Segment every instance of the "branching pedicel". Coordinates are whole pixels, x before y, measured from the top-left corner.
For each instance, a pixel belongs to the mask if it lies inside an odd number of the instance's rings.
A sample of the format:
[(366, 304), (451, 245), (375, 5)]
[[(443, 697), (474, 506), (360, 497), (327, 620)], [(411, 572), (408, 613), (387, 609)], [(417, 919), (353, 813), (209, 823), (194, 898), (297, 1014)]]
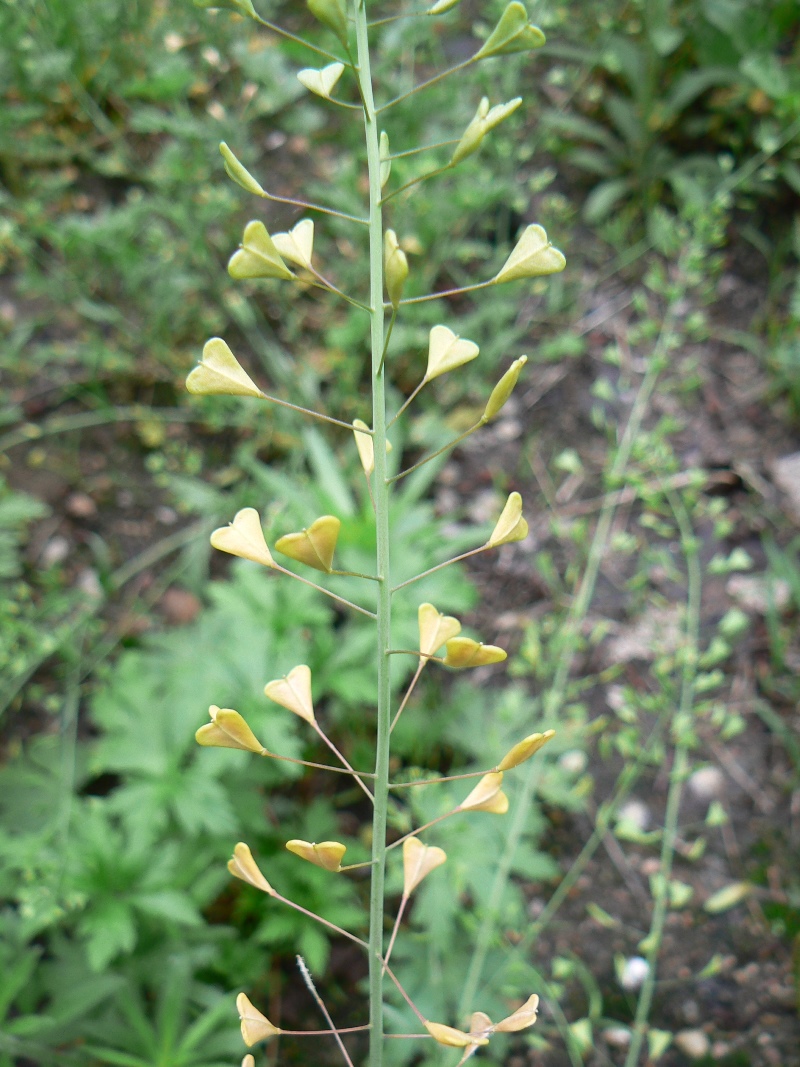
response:
[[(315, 716), (310, 668), (299, 664), (284, 678), (267, 682), (265, 696), (303, 719), (328, 747), (339, 765), (323, 769), (352, 776), (373, 807), (373, 852), (368, 864), (342, 865), (346, 848), (339, 842), (288, 841), (288, 850), (336, 876), (355, 867), (369, 867), (371, 883), (368, 942), (283, 897), (266, 879), (246, 843), (237, 844), (228, 868), (233, 876), (361, 946), (369, 957), (370, 1022), (350, 1030), (336, 1029), (301, 960), (303, 977), (329, 1028), (308, 1033), (332, 1035), (349, 1067), (353, 1066), (342, 1035), (353, 1030), (370, 1030), (370, 1067), (381, 1067), (384, 1038), (429, 1039), (462, 1050), (460, 1064), (495, 1034), (521, 1031), (536, 1022), (537, 995), (497, 1024), (477, 1010), (466, 1031), (422, 1017), (389, 965), (408, 900), (423, 879), (447, 860), (443, 849), (427, 845), (418, 837), (431, 823), (387, 843), (387, 806), (390, 791), (451, 780), (446, 778), (392, 784), (389, 774), (390, 736), (428, 662), (461, 670), (498, 662), (507, 657), (503, 649), (460, 636), (460, 622), (425, 602), (419, 606), (419, 647), (415, 650), (394, 649), (391, 642), (392, 595), (432, 571), (392, 587), (389, 506), (392, 484), (449, 449), (496, 417), (513, 391), (527, 358), (519, 356), (493, 389), (480, 419), (451, 443), (390, 478), (387, 471), (387, 431), (426, 384), (478, 357), (479, 347), (444, 323), (432, 327), (427, 368), (421, 382), (388, 424), (386, 406), (387, 350), (396, 318), (407, 306), (563, 270), (566, 260), (539, 225), (528, 225), (500, 270), (492, 278), (458, 289), (403, 299), (409, 268), (400, 238), (384, 224), (384, 207), (407, 188), (448, 171), (479, 149), (484, 138), (520, 105), (520, 98), (491, 107), (484, 97), (449, 158), (388, 192), (393, 159), (425, 151), (412, 147), (392, 156), (389, 135), (380, 129), (391, 109), (423, 89), (482, 60), (541, 47), (545, 39), (520, 2), (509, 2), (495, 27), (470, 58), (382, 104), (374, 103), (369, 33), (404, 14), (368, 19), (368, 0), (308, 0), (308, 7), (324, 29), (333, 52), (260, 18), (249, 0), (196, 0), (202, 6), (227, 6), (329, 61), (324, 67), (299, 70), (298, 78), (307, 90), (363, 119), (369, 182), (368, 214), (362, 219), (326, 206), (272, 195), (249, 173), (226, 144), (220, 146), (227, 173), (244, 190), (263, 199), (291, 204), (324, 217), (333, 216), (369, 230), (369, 292), (355, 295), (341, 291), (313, 262), (314, 222), (304, 217), (290, 232), (271, 235), (262, 221), (250, 221), (227, 269), (234, 279), (273, 279), (289, 285), (299, 279), (363, 310), (369, 318), (372, 394), (371, 426), (359, 419), (351, 424), (264, 393), (244, 370), (224, 339), (211, 339), (187, 381), (189, 392), (252, 397), (287, 407), (353, 433), (375, 512), (377, 539), (375, 574), (355, 576), (375, 585), (374, 610), (358, 605), (277, 563), (266, 541), (258, 512), (247, 507), (211, 536), (212, 546), (312, 586), (347, 609), (375, 618), (379, 684), (376, 696), (376, 754), (374, 772), (356, 771), (330, 740)], [(553, 735), (550, 730), (521, 739), (496, 766), (474, 774), (480, 780), (455, 808), (433, 822), (473, 812), (506, 813), (509, 801), (502, 789), (503, 774), (533, 756)], [(316, 516), (304, 530), (284, 534), (273, 546), (278, 553), (329, 576), (351, 574), (333, 567), (340, 523), (334, 515)], [(196, 732), (199, 744), (243, 749), (266, 758), (287, 759), (265, 749), (236, 710), (210, 707), (210, 722)], [(528, 530), (519, 493), (511, 493), (487, 542), (436, 567), (525, 538)], [(387, 977), (417, 1017), (421, 1033), (384, 1034), (383, 997)], [(386, 944), (384, 876), (388, 853), (401, 846), (404, 883), (391, 934)], [(281, 1033), (241, 992), (237, 1001), (244, 1041), (249, 1047)], [(391, 708), (390, 664), (393, 653), (417, 656), (417, 669), (397, 709)], [(459, 0), (440, 0), (416, 15), (434, 19), (455, 7)], [(242, 1067), (253, 1067), (254, 1059), (248, 1053)]]

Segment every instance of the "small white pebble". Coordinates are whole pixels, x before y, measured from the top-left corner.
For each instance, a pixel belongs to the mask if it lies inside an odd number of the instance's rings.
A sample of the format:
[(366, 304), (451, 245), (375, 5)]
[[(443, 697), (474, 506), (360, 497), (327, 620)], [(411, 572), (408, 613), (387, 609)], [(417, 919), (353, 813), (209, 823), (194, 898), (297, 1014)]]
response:
[(696, 1060), (701, 1059), (708, 1055), (711, 1045), (708, 1037), (704, 1031), (699, 1029), (687, 1029), (677, 1033), (674, 1038), (675, 1045), (688, 1057)]
[(645, 831), (649, 825), (651, 820), (651, 816), (649, 808), (643, 801), (636, 799), (630, 799), (621, 807), (618, 813), (618, 822), (631, 825), (640, 831)]
[(698, 799), (707, 801), (720, 798), (725, 793), (725, 778), (722, 772), (718, 767), (710, 765), (698, 769), (691, 774), (688, 780), (689, 789)]
[(75, 586), (91, 600), (100, 600), (103, 596), (103, 589), (98, 574), (94, 569), (87, 568), (80, 571), (75, 580)]
[(161, 505), (155, 508), (154, 514), (157, 521), (164, 525), (174, 525), (178, 520), (178, 513), (172, 508), (167, 506)]
[(583, 751), (577, 750), (570, 750), (562, 754), (559, 758), (558, 762), (562, 769), (570, 774), (577, 775), (581, 774), (585, 769), (587, 765), (587, 755)]
[(60, 535), (56, 535), (49, 539), (44, 546), (41, 556), (41, 563), (44, 568), (49, 568), (63, 562), (70, 553), (70, 542), (64, 537)]
[(620, 975), (620, 984), (623, 989), (629, 992), (635, 991), (641, 988), (649, 974), (650, 970), (649, 964), (643, 957), (635, 956), (626, 960)]
[(603, 1031), (603, 1036), (606, 1043), (615, 1048), (626, 1048), (630, 1045), (631, 1039), (631, 1033), (627, 1028), (620, 1026), (618, 1027), (611, 1027)]

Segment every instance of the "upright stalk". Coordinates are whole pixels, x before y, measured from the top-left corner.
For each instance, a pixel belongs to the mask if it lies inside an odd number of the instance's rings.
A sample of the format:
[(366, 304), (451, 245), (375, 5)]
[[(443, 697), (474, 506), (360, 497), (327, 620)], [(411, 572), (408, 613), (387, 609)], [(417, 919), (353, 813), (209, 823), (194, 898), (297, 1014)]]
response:
[(385, 379), (383, 363), (384, 333), (383, 227), (381, 197), (379, 137), (372, 87), (366, 5), (366, 0), (355, 0), (355, 15), (359, 88), (363, 103), (369, 179), (370, 314), (372, 387), (373, 391), (374, 499), (376, 518), (378, 594), (377, 615), (378, 670), (376, 761), (375, 768), (369, 947), (370, 1031), (370, 1067), (381, 1067), (383, 1044), (383, 964), (384, 893), (390, 733), (390, 673), (391, 591), (389, 545), (389, 486), (387, 480)]

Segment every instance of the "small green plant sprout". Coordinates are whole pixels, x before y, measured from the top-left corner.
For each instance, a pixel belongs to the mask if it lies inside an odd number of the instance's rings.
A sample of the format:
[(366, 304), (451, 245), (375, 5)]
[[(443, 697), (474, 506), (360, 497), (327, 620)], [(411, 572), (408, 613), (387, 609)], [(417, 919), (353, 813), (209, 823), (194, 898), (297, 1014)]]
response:
[[(369, 970), (369, 1009), (364, 1024), (342, 1030), (334, 1024), (303, 960), (298, 956), (299, 971), (328, 1028), (303, 1034), (333, 1037), (348, 1067), (354, 1067), (345, 1039), (352, 1032), (368, 1032), (370, 1067), (382, 1067), (385, 1037), (434, 1042), (462, 1050), (461, 1064), (496, 1034), (518, 1032), (536, 1023), (537, 994), (498, 1023), (467, 1005), (463, 1029), (425, 1018), (390, 965), (414, 891), (448, 859), (443, 848), (420, 836), (449, 819), (504, 815), (510, 807), (503, 776), (529, 760), (553, 737), (553, 731), (533, 732), (517, 741), (496, 766), (417, 781), (395, 781), (390, 762), (392, 731), (412, 697), (422, 672), (429, 663), (459, 671), (500, 664), (507, 650), (462, 633), (461, 621), (425, 601), (418, 605), (419, 641), (414, 649), (393, 647), (392, 605), (395, 594), (456, 561), (525, 539), (529, 533), (520, 494), (511, 491), (488, 537), (477, 546), (397, 584), (392, 583), (393, 512), (397, 482), (449, 450), (496, 418), (515, 388), (528, 358), (519, 354), (493, 387), (478, 422), (436, 451), (391, 474), (387, 430), (404, 417), (422, 389), (444, 374), (452, 374), (481, 355), (478, 341), (462, 337), (448, 318), (430, 328), (426, 373), (390, 421), (387, 415), (387, 386), (392, 374), (391, 334), (398, 317), (414, 314), (415, 305), (563, 271), (566, 261), (539, 224), (528, 224), (492, 276), (454, 290), (409, 295), (414, 282), (406, 252), (412, 249), (387, 222), (395, 201), (411, 186), (447, 173), (478, 151), (499, 123), (509, 120), (523, 103), (519, 97), (494, 106), (483, 96), (468, 127), (446, 144), (454, 146), (444, 164), (431, 166), (405, 184), (392, 188), (392, 160), (442, 148), (390, 147), (392, 110), (419, 92), (482, 61), (541, 48), (545, 39), (520, 2), (508, 3), (494, 27), (463, 62), (416, 85), (395, 98), (376, 102), (372, 66), (380, 27), (399, 18), (437, 19), (456, 6), (459, 0), (439, 0), (417, 13), (368, 19), (371, 0), (308, 0), (308, 8), (319, 25), (320, 40), (302, 38), (261, 17), (247, 0), (231, 0), (235, 11), (312, 53), (315, 65), (298, 70), (299, 81), (327, 107), (340, 107), (363, 124), (367, 193), (360, 217), (340, 210), (335, 203), (324, 204), (270, 194), (224, 142), (220, 148), (227, 174), (246, 194), (296, 207), (303, 215), (288, 232), (271, 234), (263, 220), (249, 221), (227, 267), (232, 279), (267, 285), (315, 287), (323, 299), (343, 301), (363, 314), (364, 334), (370, 353), (371, 404), (350, 423), (331, 413), (311, 410), (261, 389), (223, 338), (211, 338), (187, 380), (189, 392), (277, 404), (324, 423), (330, 432), (352, 435), (374, 513), (376, 538), (374, 572), (367, 575), (335, 567), (344, 514), (308, 515), (304, 529), (283, 531), (269, 544), (258, 510), (247, 506), (211, 535), (212, 547), (266, 569), (276, 581), (300, 581), (335, 601), (338, 610), (366, 615), (375, 626), (374, 765), (369, 771), (354, 767), (329, 734), (326, 707), (314, 708), (312, 671), (303, 663), (265, 684), (265, 697), (301, 719), (333, 755), (332, 765), (307, 764), (350, 777), (366, 799), (372, 814), (370, 859), (343, 865), (347, 845), (338, 841), (288, 840), (285, 848), (335, 878), (359, 867), (369, 872), (364, 920), (357, 932), (339, 926), (290, 899), (268, 880), (246, 843), (237, 843), (228, 866), (232, 876), (278, 905), (290, 907), (365, 951)], [(315, 263), (314, 232), (330, 218), (353, 225), (354, 243), (366, 235), (361, 289), (347, 293)], [(435, 818), (400, 835), (387, 824), (390, 804), (403, 811), (407, 789), (473, 778), (462, 800)], [(196, 736), (200, 745), (239, 749), (268, 759), (290, 759), (267, 750), (238, 711), (213, 705)], [(282, 1034), (242, 992), (237, 999), (243, 1039), (249, 1048)], [(389, 915), (386, 870), (402, 852), (402, 894)], [(417, 1031), (396, 1032), (397, 1004), (387, 1014), (387, 1001), (393, 996), (417, 1018)], [(409, 660), (416, 661), (401, 697), (395, 700), (391, 664)], [(342, 597), (335, 584), (343, 575), (359, 594)], [(254, 1067), (253, 1055), (246, 1055), (242, 1067)], [(321, 585), (302, 572), (319, 572)]]

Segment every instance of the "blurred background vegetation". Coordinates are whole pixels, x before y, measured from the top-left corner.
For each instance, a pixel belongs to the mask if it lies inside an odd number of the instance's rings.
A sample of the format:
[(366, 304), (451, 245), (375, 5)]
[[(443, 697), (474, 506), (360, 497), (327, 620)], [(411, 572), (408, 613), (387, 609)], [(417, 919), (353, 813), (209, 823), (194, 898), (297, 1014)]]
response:
[[(503, 260), (521, 223), (538, 220), (568, 256), (568, 272), (543, 284), (451, 303), (460, 334), (481, 342), (481, 359), (421, 397), (411, 438), (395, 440), (395, 459), (440, 444), (472, 421), (500, 367), (527, 350), (530, 384), (489, 437), (405, 483), (397, 509), (397, 573), (410, 575), (473, 544), (503, 492), (522, 488), (534, 536), (501, 558), (500, 572), (443, 570), (398, 605), (398, 634), (413, 634), (419, 598), (474, 622), (497, 631), (515, 659), (509, 687), (487, 675), (482, 692), (433, 675), (398, 729), (398, 771), (478, 766), (541, 723), (560, 727), (536, 786), (522, 796), (528, 817), (502, 883), (482, 884), (470, 871), (475, 837), (448, 836), (450, 889), (425, 884), (399, 964), (427, 1011), (454, 1014), (476, 931), (484, 946), (483, 976), (500, 973), (505, 931), (528, 932), (493, 990), (500, 1002), (537, 988), (551, 1005), (525, 1054), (541, 1064), (622, 1062), (635, 1006), (622, 971), (647, 930), (663, 779), (678, 704), (673, 609), (687, 598), (693, 548), (680, 523), (687, 512), (704, 564), (703, 611), (691, 650), (703, 671), (690, 731), (694, 765), (726, 777), (705, 796), (697, 778), (675, 853), (685, 865), (670, 900), (698, 923), (697, 955), (664, 941), (667, 982), (656, 997), (648, 1052), (665, 1063), (797, 1064), (798, 871), (798, 794), (800, 418), (800, 18), (797, 0), (550, 0), (527, 7), (549, 37), (542, 53), (483, 64), (470, 84), (445, 82), (387, 116), (393, 152), (460, 136), (484, 92), (495, 102), (522, 94), (526, 105), (456, 172), (397, 199), (391, 218), (410, 255), (414, 293), (469, 283)], [(315, 758), (298, 725), (268, 714), (261, 687), (302, 659), (311, 665), (334, 737), (358, 766), (369, 758), (370, 630), (254, 572), (209, 557), (207, 532), (250, 504), (281, 532), (327, 510), (341, 516), (343, 564), (356, 569), (374, 534), (350, 440), (324, 438), (281, 409), (187, 397), (182, 384), (208, 336), (220, 334), (274, 392), (342, 418), (366, 417), (363, 319), (301, 290), (234, 285), (223, 268), (255, 206), (225, 178), (216, 145), (224, 139), (270, 191), (358, 210), (363, 197), (359, 132), (306, 94), (294, 76), (310, 55), (223, 10), (199, 10), (186, 0), (0, 0), (0, 731), (0, 1063), (199, 1067), (236, 1062), (242, 1053), (231, 994), (245, 987), (277, 1021), (316, 1025), (289, 968), (298, 950), (326, 980), (330, 1009), (360, 1021), (354, 995), (364, 962), (314, 929), (231, 888), (223, 863), (239, 838), (256, 846), (287, 895), (346, 927), (362, 921), (361, 886), (299, 863), (281, 850), (285, 839), (335, 837), (363, 849), (353, 792), (222, 751), (195, 756), (193, 735), (211, 701), (239, 709), (278, 752)], [(386, 29), (379, 62), (387, 95), (464, 56), (505, 5), (463, 0), (441, 33), (432, 20), (401, 20)], [(397, 400), (420, 380), (428, 330), (445, 312), (429, 303), (395, 328), (390, 359)], [(317, 248), (344, 290), (363, 287), (363, 260), (354, 234), (340, 223), (321, 225)], [(759, 943), (776, 966), (771, 1024), (760, 1027), (738, 1000), (758, 985)], [(310, 23), (303, 6), (264, 0), (258, 11), (302, 33)], [(504, 837), (487, 822), (478, 845), (498, 865)], [(424, 799), (393, 814), (398, 829), (431, 815)], [(581, 848), (602, 844), (588, 897)], [(420, 172), (414, 155), (393, 164), (398, 185)], [(270, 229), (291, 226), (297, 212), (270, 207)], [(746, 888), (714, 911), (714, 893), (729, 882)], [(607, 941), (582, 958), (585, 923)], [(709, 1021), (706, 1047), (678, 1039)], [(653, 809), (636, 815), (635, 782)], [(563, 928), (548, 921), (566, 900)]]

